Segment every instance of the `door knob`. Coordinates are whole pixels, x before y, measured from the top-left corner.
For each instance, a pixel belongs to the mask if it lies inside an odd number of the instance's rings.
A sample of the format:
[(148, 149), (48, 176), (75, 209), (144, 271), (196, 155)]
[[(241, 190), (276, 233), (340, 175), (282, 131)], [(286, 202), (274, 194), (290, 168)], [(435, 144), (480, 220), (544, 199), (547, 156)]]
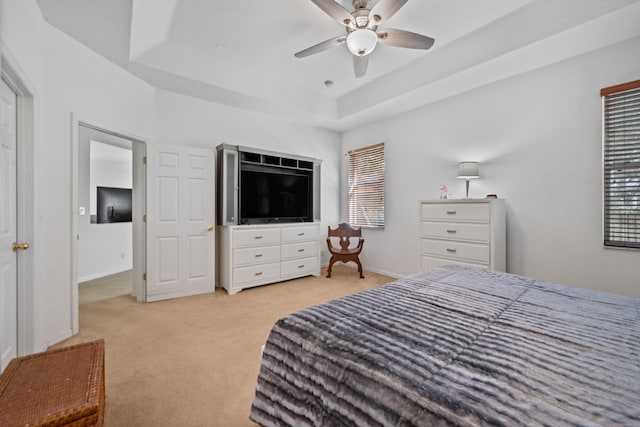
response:
[(20, 243), (14, 242), (12, 245), (13, 252), (14, 251), (21, 250), (25, 250), (29, 248), (29, 244), (27, 243)]
[(210, 224), (207, 228), (208, 231), (212, 231), (214, 227), (211, 225)]

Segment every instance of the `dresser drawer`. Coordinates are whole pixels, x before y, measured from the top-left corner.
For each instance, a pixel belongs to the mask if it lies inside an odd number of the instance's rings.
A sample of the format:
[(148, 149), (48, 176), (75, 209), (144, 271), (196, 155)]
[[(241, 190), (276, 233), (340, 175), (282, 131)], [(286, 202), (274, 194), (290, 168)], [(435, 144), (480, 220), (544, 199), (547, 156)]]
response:
[(315, 241), (304, 242), (298, 243), (294, 243), (282, 245), (282, 259), (287, 259), (305, 257), (314, 256), (318, 254), (318, 249), (319, 249), (317, 240)]
[(484, 244), (469, 243), (453, 241), (438, 240), (423, 238), (421, 240), (421, 254), (432, 255), (442, 257), (459, 259), (482, 263), (488, 263), (490, 260), (490, 250), (488, 245)]
[(258, 247), (253, 247), (234, 249), (233, 258), (233, 263), (235, 267), (250, 264), (274, 262), (278, 262), (280, 259), (280, 246), (256, 246)]
[(234, 248), (259, 245), (271, 245), (280, 243), (280, 230), (277, 228), (266, 228), (262, 229), (237, 229), (233, 230), (233, 244)]
[(424, 220), (461, 221), (476, 221), (489, 222), (490, 218), (490, 205), (487, 203), (470, 203), (466, 204), (450, 203), (436, 203), (430, 204), (426, 203), (421, 205), (421, 218)]
[(234, 269), (234, 287), (254, 282), (264, 282), (279, 278), (280, 274), (280, 262), (276, 263), (264, 264), (259, 265), (237, 268)]
[(297, 242), (309, 240), (318, 240), (318, 226), (297, 226), (295, 227), (288, 227), (282, 228), (282, 243), (288, 243)]
[(464, 240), (469, 240), (488, 243), (490, 238), (490, 225), (487, 223), (471, 223), (439, 222), (421, 221), (421, 235), (426, 237), (447, 239)]
[(287, 261), (282, 261), (282, 277), (286, 277), (299, 276), (303, 275), (304, 273), (313, 274), (317, 273), (319, 269), (319, 260), (317, 256), (315, 257), (304, 258)]

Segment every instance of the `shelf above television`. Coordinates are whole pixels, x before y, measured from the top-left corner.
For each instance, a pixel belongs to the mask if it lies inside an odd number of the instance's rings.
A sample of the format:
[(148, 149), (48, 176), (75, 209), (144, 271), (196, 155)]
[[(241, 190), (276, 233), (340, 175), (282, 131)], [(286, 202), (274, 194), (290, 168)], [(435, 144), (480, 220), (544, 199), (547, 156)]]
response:
[(275, 155), (266, 154), (262, 154), (254, 152), (243, 151), (239, 151), (241, 163), (261, 164), (265, 165), (287, 167), (287, 168), (307, 170), (313, 170), (314, 162), (313, 160), (307, 160), (289, 157), (283, 157)]

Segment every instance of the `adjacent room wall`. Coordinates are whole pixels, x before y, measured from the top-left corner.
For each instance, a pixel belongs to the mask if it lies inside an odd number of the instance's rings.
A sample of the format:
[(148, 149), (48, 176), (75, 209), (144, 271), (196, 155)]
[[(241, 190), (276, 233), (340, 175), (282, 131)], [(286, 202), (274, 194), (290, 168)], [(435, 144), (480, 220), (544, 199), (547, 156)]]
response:
[[(78, 281), (81, 282), (132, 269), (132, 222), (102, 224), (91, 223), (91, 216), (96, 214), (96, 185), (124, 188), (132, 188), (132, 161), (131, 146), (133, 142), (81, 126), (78, 131), (78, 209), (84, 208), (85, 214), (78, 213), (77, 220), (78, 242)], [(101, 149), (95, 150), (96, 143), (115, 150), (115, 155), (101, 156)]]
[[(507, 200), (507, 256), (509, 272), (565, 284), (640, 297), (640, 272), (638, 252), (603, 248), (601, 230), (601, 107), (600, 88), (638, 79), (640, 74), (640, 38), (625, 42), (468, 92), (396, 117), (346, 132), (343, 137), (342, 152), (382, 141), (386, 142), (386, 227), (383, 231), (365, 230), (366, 243), (362, 258), (366, 268), (394, 275), (404, 275), (416, 272), (419, 267), (418, 248), (418, 200), (438, 198), (441, 185), (448, 186), (454, 198), (464, 198), (464, 181), (456, 179), (458, 161), (479, 161), (481, 178), (470, 183), (470, 197), (478, 198), (492, 192)], [(343, 215), (346, 219), (346, 160), (343, 160)]]

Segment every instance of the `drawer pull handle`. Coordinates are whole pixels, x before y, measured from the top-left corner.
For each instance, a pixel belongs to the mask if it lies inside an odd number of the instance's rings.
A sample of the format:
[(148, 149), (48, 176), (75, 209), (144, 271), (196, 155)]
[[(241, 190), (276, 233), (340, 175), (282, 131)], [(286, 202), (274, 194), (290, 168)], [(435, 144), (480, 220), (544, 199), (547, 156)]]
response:
[(256, 236), (253, 238), (257, 239), (261, 239), (264, 237), (260, 235), (261, 236)]
[(300, 268), (304, 268), (306, 266), (304, 265), (298, 265), (299, 270)]
[(448, 234), (449, 233), (453, 234), (457, 233), (457, 230), (453, 229), (448, 229), (446, 230)]
[(446, 211), (447, 214), (452, 215), (454, 215), (458, 212), (456, 211)]
[(255, 257), (258, 258), (263, 256), (263, 254), (255, 254)]
[(263, 274), (262, 272), (258, 272), (254, 273), (255, 276), (259, 276)]
[(298, 232), (298, 236), (304, 236), (305, 233), (304, 232), (300, 232), (299, 234)]
[(447, 248), (447, 250), (446, 248), (447, 252), (449, 252), (454, 253), (458, 251), (455, 249)]
[(304, 252), (304, 248), (300, 248), (302, 249), (298, 249), (298, 252)]

